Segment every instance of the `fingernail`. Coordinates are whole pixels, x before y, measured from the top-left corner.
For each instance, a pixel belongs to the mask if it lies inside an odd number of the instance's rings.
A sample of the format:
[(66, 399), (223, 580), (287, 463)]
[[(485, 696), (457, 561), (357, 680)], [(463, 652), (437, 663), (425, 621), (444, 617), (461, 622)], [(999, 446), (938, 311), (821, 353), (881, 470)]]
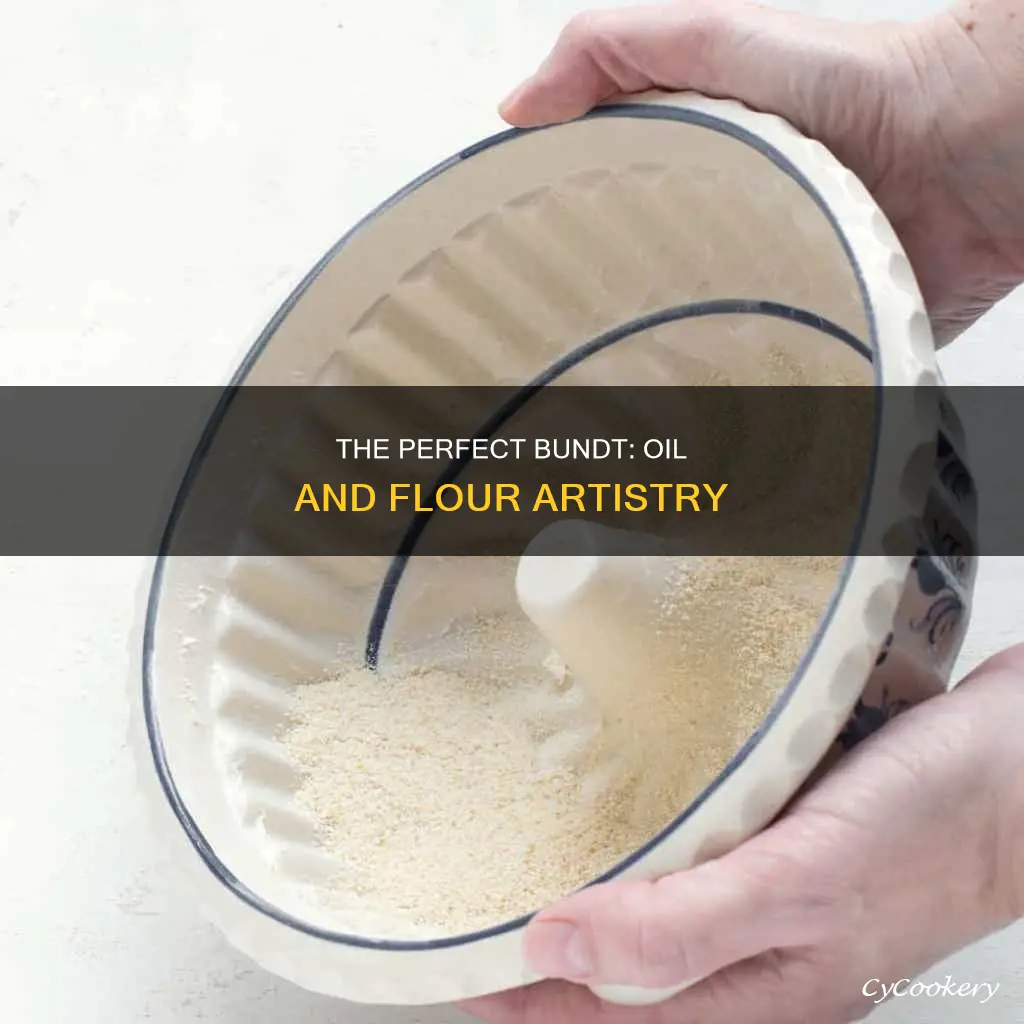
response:
[(580, 982), (587, 981), (593, 970), (593, 958), (585, 937), (576, 926), (564, 922), (543, 923), (534, 929), (531, 944), (531, 960), (536, 971), (548, 977)]

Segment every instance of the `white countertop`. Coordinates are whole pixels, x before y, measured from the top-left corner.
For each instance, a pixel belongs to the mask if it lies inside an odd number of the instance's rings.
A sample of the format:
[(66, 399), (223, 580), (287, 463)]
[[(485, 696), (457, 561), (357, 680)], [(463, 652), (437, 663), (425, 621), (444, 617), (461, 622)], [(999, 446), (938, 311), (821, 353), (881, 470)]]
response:
[[(543, 52), (575, 2), (442, 0), (359, 5), (350, 0), (295, 0), (287, 5), (253, 5), (234, 0), (55, 0), (0, 6), (0, 382), (108, 384), (221, 383), (254, 332), (297, 279), (366, 208), (447, 153), (499, 127), (493, 103)], [(0, 870), (0, 1020), (21, 1024), (178, 1024), (189, 1021), (236, 1024), (454, 1024), (463, 1017), (448, 1010), (411, 1012), (352, 1007), (308, 994), (273, 978), (230, 949), (168, 882), (143, 817), (124, 743), (126, 647), (140, 563), (132, 559), (2, 559), (0, 563)], [(1024, 297), (1016, 296), (943, 359), (951, 383), (1024, 383)], [(990, 558), (983, 566), (964, 666), (1024, 636), (1024, 590), (1016, 581), (1018, 560)], [(963, 955), (948, 969), (964, 980), (1001, 982), (985, 1021), (1024, 1021), (1024, 931), (1015, 929)], [(901, 1001), (877, 1015), (880, 1021), (965, 1021), (964, 1005)]]

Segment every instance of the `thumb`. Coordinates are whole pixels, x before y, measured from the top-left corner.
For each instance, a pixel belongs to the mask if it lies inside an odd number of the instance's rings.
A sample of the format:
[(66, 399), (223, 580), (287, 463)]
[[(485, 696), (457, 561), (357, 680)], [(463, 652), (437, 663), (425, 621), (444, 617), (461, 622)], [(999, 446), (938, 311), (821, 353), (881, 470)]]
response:
[(837, 46), (837, 22), (773, 9), (740, 0), (691, 0), (663, 5), (590, 11), (572, 18), (539, 70), (502, 102), (500, 113), (512, 126), (525, 127), (571, 120), (611, 97), (657, 88), (694, 91), (740, 100), (755, 108), (783, 116), (808, 131), (812, 104), (828, 105), (820, 90), (835, 85), (829, 80), (840, 62), (858, 59), (862, 67), (874, 33), (869, 25), (843, 24), (841, 46)]
[(809, 945), (828, 933), (849, 914), (849, 900), (833, 878), (818, 885), (796, 861), (781, 857), (755, 841), (717, 860), (655, 882), (612, 883), (585, 890), (535, 918), (526, 932), (526, 955), (533, 969), (543, 976), (577, 983), (665, 988), (705, 978), (724, 968), (770, 950)]

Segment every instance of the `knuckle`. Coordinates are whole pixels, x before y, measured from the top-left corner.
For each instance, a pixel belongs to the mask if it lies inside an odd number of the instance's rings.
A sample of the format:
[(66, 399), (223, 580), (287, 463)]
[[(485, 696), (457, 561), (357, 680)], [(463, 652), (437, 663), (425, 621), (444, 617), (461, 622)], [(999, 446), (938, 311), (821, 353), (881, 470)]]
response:
[(688, 53), (691, 60), (700, 61), (710, 57), (729, 28), (729, 23), (725, 15), (714, 8), (701, 4), (691, 11), (686, 21), (684, 29)]
[(587, 47), (607, 32), (607, 22), (606, 12), (599, 10), (588, 10), (579, 12), (571, 17), (566, 24), (561, 34), (561, 41), (565, 44), (576, 47)]
[(561, 45), (576, 53), (586, 54), (595, 65), (617, 82), (621, 83), (628, 82), (632, 76), (631, 68), (634, 62), (631, 57), (632, 46), (628, 20), (624, 19), (620, 11), (609, 9), (582, 12), (571, 19), (564, 30)]
[(634, 932), (634, 950), (638, 984), (656, 987), (674, 985), (689, 978), (689, 959), (676, 923), (668, 912), (651, 907), (648, 912), (637, 917)]

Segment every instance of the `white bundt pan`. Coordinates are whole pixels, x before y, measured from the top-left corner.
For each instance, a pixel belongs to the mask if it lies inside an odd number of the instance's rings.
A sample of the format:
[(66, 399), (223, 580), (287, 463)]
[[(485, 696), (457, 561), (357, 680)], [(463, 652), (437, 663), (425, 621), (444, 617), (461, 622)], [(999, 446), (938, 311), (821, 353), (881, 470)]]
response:
[[(425, 174), (362, 221), (307, 276), (245, 356), (233, 383), (249, 386), (328, 383), (470, 385), (523, 382), (588, 338), (683, 304), (727, 298), (779, 304), (819, 316), (863, 343), (859, 357), (879, 385), (920, 389), (920, 402), (883, 405), (872, 493), (901, 496), (889, 525), (913, 530), (919, 522), (935, 465), (939, 383), (929, 322), (910, 266), (891, 228), (861, 183), (824, 149), (778, 119), (726, 102), (690, 95), (645, 94), (564, 125), (488, 138)], [(341, 932), (303, 896), (323, 869), (308, 822), (290, 802), (295, 773), (273, 740), (294, 685), (322, 673), (338, 643), (363, 631), (383, 559), (340, 559), (335, 566), (271, 556), (259, 559), (173, 557), (156, 560), (132, 654), (131, 733), (142, 785), (168, 855), (184, 870), (194, 899), (231, 942), (268, 970), (307, 989), (362, 1003), (426, 1005), (467, 999), (536, 982), (523, 956), (523, 918), (480, 933), (436, 941), (382, 941)], [(655, 878), (724, 853), (766, 826), (813, 773), (848, 722), (883, 650), (890, 646), (913, 567), (908, 554), (849, 558), (831, 605), (793, 678), (758, 731), (703, 793), (655, 838), (604, 878)], [(713, 330), (694, 322), (685, 335), (688, 361), (674, 361), (655, 345), (642, 373), (633, 358), (612, 359), (599, 371), (604, 383), (693, 383), (686, 367), (712, 366), (735, 383), (758, 384), (764, 346), (809, 346), (806, 322), (726, 317)], [(603, 990), (610, 1002), (657, 1002), (673, 993)], [(948, 680), (949, 645), (932, 668)]]

